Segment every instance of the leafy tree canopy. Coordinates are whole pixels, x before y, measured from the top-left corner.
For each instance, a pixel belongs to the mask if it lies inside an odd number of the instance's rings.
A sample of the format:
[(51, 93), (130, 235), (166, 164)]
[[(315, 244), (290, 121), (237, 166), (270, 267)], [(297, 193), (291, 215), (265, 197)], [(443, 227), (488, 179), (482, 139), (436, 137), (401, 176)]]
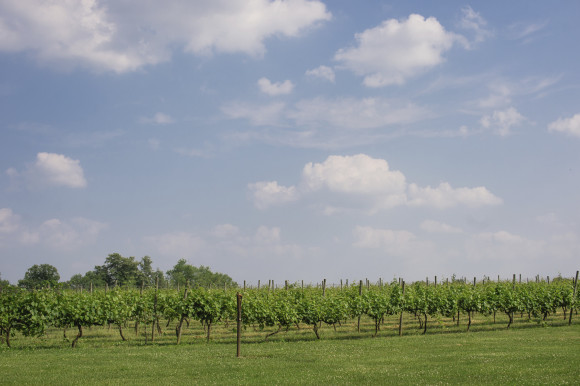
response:
[(108, 254), (103, 265), (95, 266), (94, 270), (87, 272), (83, 275), (79, 274), (72, 276), (68, 283), (72, 288), (90, 288), (91, 283), (93, 287), (115, 286), (113, 285), (139, 287), (143, 286), (152, 287), (157, 283), (161, 289), (169, 285), (175, 287), (189, 285), (193, 287), (227, 286), (232, 287), (238, 286), (229, 275), (211, 271), (209, 267), (203, 266), (196, 267), (187, 263), (186, 259), (180, 259), (174, 267), (165, 274), (158, 268), (154, 270), (152, 258), (146, 255), (139, 261), (132, 257), (124, 257), (117, 253)]
[(59, 284), (60, 277), (57, 268), (49, 264), (43, 264), (39, 265), (34, 265), (27, 270), (23, 279), (18, 281), (18, 286), (29, 289), (37, 289), (49, 286), (53, 287)]
[(108, 255), (103, 265), (99, 266), (95, 266), (94, 270), (85, 273), (85, 275), (77, 274), (72, 276), (68, 283), (73, 288), (81, 288), (99, 287), (119, 285), (120, 286), (139, 286), (144, 285), (149, 287), (155, 285), (157, 280), (160, 287), (164, 287), (166, 284), (164, 273), (159, 269), (153, 270), (151, 257), (145, 255), (139, 262), (133, 257), (124, 257), (117, 253), (113, 253)]
[(1, 277), (1, 272), (0, 274), (0, 288), (2, 288), (9, 287), (10, 285), (9, 281), (7, 280), (2, 280)]
[(229, 275), (210, 271), (210, 268), (202, 265), (198, 267), (193, 266), (187, 263), (185, 259), (180, 259), (176, 265), (171, 270), (167, 271), (167, 276), (170, 282), (174, 286), (185, 286), (188, 282), (191, 287), (209, 287), (210, 285), (217, 286), (238, 286)]
[(140, 277), (139, 262), (133, 257), (124, 257), (117, 253), (109, 254), (105, 261), (104, 265), (100, 266), (95, 266), (95, 272), (99, 278), (105, 281), (109, 286), (116, 285), (122, 286), (131, 285), (131, 286), (135, 285)]

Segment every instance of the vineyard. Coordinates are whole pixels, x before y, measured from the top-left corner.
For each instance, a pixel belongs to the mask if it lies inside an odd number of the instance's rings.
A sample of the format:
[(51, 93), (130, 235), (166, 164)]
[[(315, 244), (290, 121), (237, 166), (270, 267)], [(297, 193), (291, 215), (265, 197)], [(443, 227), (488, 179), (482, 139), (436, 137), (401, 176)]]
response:
[(321, 338), (319, 331), (323, 324), (336, 329), (349, 322), (360, 331), (361, 318), (373, 321), (375, 337), (380, 332), (386, 318), (397, 319), (399, 334), (406, 328), (420, 328), (423, 334), (428, 333), (429, 322), (445, 317), (469, 331), (476, 314), (496, 318), (496, 314), (505, 315), (506, 329), (511, 327), (515, 315), (542, 323), (549, 316), (561, 311), (567, 323), (571, 323), (580, 303), (575, 280), (565, 279), (521, 283), (512, 281), (489, 281), (469, 283), (458, 281), (439, 283), (417, 282), (407, 285), (402, 281), (372, 284), (360, 282), (349, 286), (304, 286), (297, 284), (287, 284), (282, 288), (263, 287), (259, 288), (185, 289), (129, 289), (120, 287), (90, 291), (51, 289), (32, 291), (6, 287), (0, 294), (0, 326), (2, 339), (10, 348), (10, 339), (16, 332), (25, 336), (42, 336), (48, 328), (62, 329), (64, 335), (70, 334), (73, 348), (83, 336), (83, 330), (92, 326), (108, 326), (119, 330), (119, 339), (126, 340), (130, 330), (150, 342), (165, 331), (175, 335), (175, 344), (181, 343), (183, 333), (194, 320), (203, 325), (205, 337), (209, 342), (213, 329), (218, 324), (235, 329), (237, 318), (236, 298), (238, 293), (242, 296), (241, 322), (245, 330), (264, 331), (264, 340), (281, 331), (310, 329), (317, 339)]

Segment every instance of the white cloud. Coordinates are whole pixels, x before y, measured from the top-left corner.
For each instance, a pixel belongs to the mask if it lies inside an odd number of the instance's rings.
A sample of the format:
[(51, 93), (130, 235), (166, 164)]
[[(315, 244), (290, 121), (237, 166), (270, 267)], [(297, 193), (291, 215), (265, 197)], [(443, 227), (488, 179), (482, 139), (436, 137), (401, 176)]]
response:
[(223, 224), (216, 226), (212, 231), (212, 235), (218, 238), (230, 238), (238, 235), (240, 231), (238, 227), (231, 224)]
[[(461, 231), (451, 241), (436, 235), (429, 234), (420, 236), (406, 230), (381, 229), (368, 226), (356, 226), (353, 231), (353, 247), (365, 249), (370, 253), (369, 257), (375, 256), (381, 262), (386, 260), (388, 268), (404, 264), (408, 271), (417, 277), (418, 271), (431, 275), (438, 272), (457, 273), (465, 273), (465, 270), (488, 274), (500, 273), (504, 274), (518, 272), (524, 275), (533, 275), (545, 269), (545, 260), (551, 261), (554, 270), (558, 270), (562, 267), (569, 267), (577, 256), (577, 251), (580, 245), (578, 236), (573, 232), (569, 232), (537, 238), (533, 238), (503, 230), (472, 234)], [(434, 227), (440, 231), (440, 222)], [(397, 261), (391, 258), (397, 256)]]
[(306, 29), (332, 17), (322, 2), (305, 0), (279, 1), (258, 0), (242, 2), (236, 0), (206, 1), (168, 0), (162, 3), (152, 0), (135, 1), (129, 0), (85, 0), (81, 1), (7, 0), (0, 4), (0, 50), (6, 52), (31, 52), (43, 62), (64, 62), (87, 67), (100, 71), (107, 70), (121, 73), (168, 60), (172, 48), (182, 47), (184, 51), (204, 55), (216, 52), (234, 53), (239, 52), (259, 57), (265, 53), (264, 40), (270, 37), (281, 36), (296, 37)]
[(312, 70), (307, 70), (305, 74), (308, 76), (318, 77), (319, 78), (327, 80), (333, 83), (335, 82), (335, 73), (333, 69), (327, 66), (322, 65)]
[(518, 22), (511, 24), (508, 28), (508, 34), (510, 38), (517, 40), (523, 39), (525, 44), (531, 41), (531, 36), (537, 32), (542, 30), (549, 24), (548, 21), (543, 21), (541, 22)]
[(221, 108), (222, 112), (232, 119), (241, 119), (239, 118), (247, 119), (254, 125), (260, 126), (271, 125), (276, 126), (280, 125), (280, 120), (286, 106), (283, 102), (276, 102), (265, 105), (254, 106), (243, 103), (236, 103), (238, 102), (225, 105)]
[[(366, 213), (373, 214), (380, 210), (406, 205), (414, 207), (423, 206), (444, 209), (461, 205), (471, 207), (502, 204), (502, 200), (483, 187), (467, 188), (453, 188), (449, 183), (443, 182), (437, 187), (421, 187), (414, 183), (408, 184), (403, 173), (391, 170), (386, 160), (373, 158), (363, 153), (352, 156), (329, 156), (323, 163), (309, 163), (304, 166), (300, 183), (296, 186), (280, 186), (276, 181), (255, 183), (248, 186), (253, 196), (254, 204), (261, 209), (311, 196), (317, 191), (325, 191), (323, 209), (325, 214), (333, 214), (353, 210), (361, 210)], [(333, 201), (338, 203), (328, 204)]]
[(104, 223), (79, 217), (69, 221), (65, 221), (58, 219), (51, 219), (44, 222), (38, 229), (38, 240), (42, 243), (52, 248), (63, 250), (71, 250), (81, 246), (91, 244), (95, 242), (100, 232), (108, 226)]
[(163, 125), (170, 124), (175, 122), (173, 118), (170, 116), (166, 114), (161, 112), (157, 112), (153, 117), (144, 117), (140, 120), (142, 123), (151, 124)]
[(463, 230), (459, 228), (451, 226), (447, 224), (432, 220), (425, 220), (420, 224), (421, 229), (427, 232), (432, 233), (441, 233), (452, 234), (463, 233)]
[(37, 156), (36, 162), (32, 165), (28, 166), (24, 174), (28, 186), (32, 188), (39, 188), (56, 186), (60, 186), (72, 188), (83, 188), (87, 186), (87, 182), (84, 177), (84, 173), (79, 160), (72, 159), (64, 155), (52, 153), (40, 152)]
[(364, 77), (363, 83), (369, 87), (380, 87), (395, 84), (403, 84), (409, 78), (417, 75), (445, 61), (443, 55), (446, 51), (450, 50), (454, 43), (464, 39), (453, 33), (447, 32), (443, 26), (433, 17), (426, 18), (417, 14), (411, 14), (408, 19), (399, 21), (395, 19), (386, 20), (380, 25), (376, 27), (355, 35), (357, 43), (356, 47), (344, 48), (336, 52), (334, 59), (342, 64), (346, 68), (351, 70), (356, 74)]
[(485, 98), (481, 99), (477, 102), (478, 106), (482, 108), (493, 108), (502, 107), (510, 104), (512, 100), (511, 98), (513, 94), (512, 88), (504, 83), (494, 83), (489, 86), (491, 92), (489, 96)]
[[(236, 275), (246, 278), (256, 273), (255, 269), (256, 263), (273, 269), (294, 269), (296, 260), (306, 255), (312, 256), (317, 252), (316, 248), (306, 248), (286, 242), (282, 239), (280, 227), (258, 226), (254, 232), (246, 232), (231, 224), (222, 224), (205, 233), (200, 233), (184, 231), (178, 231), (164, 234), (145, 237), (144, 242), (152, 249), (157, 251), (163, 257), (168, 259), (183, 258), (189, 259), (194, 265), (201, 264), (209, 266), (220, 272), (231, 271), (232, 266), (237, 266)], [(241, 259), (243, 264), (238, 263)]]
[(118, 27), (108, 16), (106, 7), (94, 0), (74, 1), (50, 1), (32, 0), (28, 1), (6, 0), (0, 6), (0, 39), (0, 50), (6, 52), (33, 52), (42, 61), (51, 62), (64, 60), (100, 69), (106, 69), (118, 72), (130, 71), (146, 64), (158, 62), (164, 58), (149, 55), (136, 43), (132, 46), (126, 46), (121, 49), (113, 47), (118, 33)]
[(473, 10), (470, 6), (467, 6), (462, 9), (462, 17), (460, 22), (460, 26), (465, 29), (473, 31), (475, 35), (474, 39), (475, 43), (479, 43), (494, 35), (493, 33), (486, 28), (487, 23), (483, 17), (477, 12)]
[(264, 77), (259, 79), (257, 83), (261, 91), (262, 92), (271, 96), (286, 95), (291, 93), (295, 85), (289, 80), (285, 80), (284, 82), (279, 82), (273, 83), (267, 78)]
[(366, 98), (362, 99), (348, 98), (327, 99), (319, 97), (313, 99), (300, 101), (295, 104), (294, 108), (287, 113), (288, 117), (292, 119), (300, 126), (315, 127), (330, 127), (336, 129), (375, 129), (395, 125), (414, 122), (424, 119), (428, 114), (426, 110), (409, 102), (404, 102), (382, 98)]
[(430, 186), (424, 187), (420, 187), (413, 183), (408, 186), (408, 195), (409, 199), (408, 204), (411, 206), (429, 206), (441, 209), (449, 208), (454, 206), (461, 205), (472, 207), (491, 205), (498, 205), (502, 203), (502, 200), (494, 195), (484, 187), (468, 188), (454, 188), (448, 183), (444, 182), (434, 189)]
[(203, 146), (195, 148), (175, 148), (174, 151), (179, 154), (184, 156), (191, 157), (210, 158), (214, 156), (216, 151), (213, 145), (208, 142), (203, 142)]
[(513, 97), (532, 96), (536, 98), (540, 98), (544, 96), (549, 92), (549, 88), (561, 81), (563, 75), (554, 75), (556, 76), (541, 77), (535, 76), (527, 77), (515, 82), (512, 80), (503, 78), (491, 79), (483, 76), (481, 80), (486, 83), (481, 86), (486, 87), (491, 91), (488, 96), (477, 100), (473, 103), (476, 107), (484, 109), (507, 109), (512, 103)]
[[(232, 119), (248, 119), (253, 126), (280, 126), (291, 125), (307, 129), (308, 132), (322, 135), (330, 133), (322, 141), (329, 142), (337, 137), (336, 130), (371, 130), (420, 121), (428, 117), (431, 113), (425, 109), (410, 102), (383, 98), (343, 98), (329, 99), (321, 97), (301, 100), (290, 107), (282, 102), (278, 102), (262, 105), (254, 105), (235, 102), (222, 106), (222, 112)], [(350, 136), (349, 141), (356, 143), (357, 139)], [(359, 132), (356, 137), (360, 136)]]
[(299, 198), (299, 194), (295, 186), (288, 187), (282, 186), (275, 181), (266, 182), (266, 181), (259, 182), (247, 185), (253, 196), (254, 205), (259, 209), (264, 209), (272, 206), (297, 200)]
[(361, 248), (366, 248), (379, 249), (383, 250), (389, 254), (394, 255), (402, 256), (410, 253), (415, 247), (414, 243), (417, 238), (414, 234), (408, 231), (402, 230), (379, 229), (370, 227), (356, 226), (353, 232), (354, 238), (355, 240), (353, 246)]
[(518, 126), (525, 121), (525, 117), (523, 117), (515, 108), (511, 107), (507, 109), (499, 111), (498, 110), (494, 111), (491, 115), (486, 115), (482, 118), (480, 122), (484, 128), (494, 130), (498, 135), (502, 136), (506, 136), (512, 133), (511, 127)]
[(149, 245), (163, 255), (181, 258), (186, 258), (194, 256), (205, 246), (205, 240), (196, 234), (194, 233), (181, 231), (179, 232), (167, 233), (154, 236), (149, 236), (144, 238), (145, 243)]
[(281, 238), (280, 235), (280, 227), (272, 227), (260, 226), (257, 230), (254, 239), (258, 244), (266, 244), (279, 243)]
[(28, 226), (21, 221), (21, 217), (8, 208), (2, 208), (0, 211), (0, 245), (4, 244), (39, 245), (53, 249), (60, 250), (72, 250), (85, 245), (93, 244), (99, 235), (107, 226), (107, 224), (100, 222), (80, 217), (67, 220), (58, 219), (56, 218), (43, 221), (40, 226)]
[(20, 227), (20, 216), (14, 214), (10, 208), (0, 208), (0, 234), (6, 234), (16, 232)]
[(548, 125), (548, 130), (551, 132), (558, 132), (566, 134), (570, 136), (580, 137), (580, 113), (568, 118), (560, 118), (553, 122)]
[(302, 174), (302, 183), (310, 190), (316, 191), (325, 188), (335, 192), (361, 194), (375, 194), (398, 195), (404, 194), (406, 185), (405, 177), (401, 172), (390, 170), (387, 161), (380, 159), (375, 159), (363, 154), (351, 156), (330, 156), (322, 163), (309, 163), (304, 166)]
[(549, 240), (536, 239), (534, 240), (502, 230), (495, 232), (487, 232), (473, 235), (466, 240), (465, 245), (465, 257), (471, 261), (482, 261), (487, 263), (501, 261), (509, 266), (509, 262), (517, 262), (521, 267), (522, 261), (528, 264), (543, 258), (549, 256), (549, 250), (554, 246), (551, 246)]

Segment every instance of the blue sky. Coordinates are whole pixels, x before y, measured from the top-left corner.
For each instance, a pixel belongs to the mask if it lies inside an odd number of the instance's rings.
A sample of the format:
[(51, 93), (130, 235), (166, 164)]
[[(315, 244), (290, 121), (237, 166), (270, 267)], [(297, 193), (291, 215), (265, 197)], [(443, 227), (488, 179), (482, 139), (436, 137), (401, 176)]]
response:
[(125, 256), (151, 256), (155, 266), (168, 271), (180, 258), (226, 273), (239, 282), (359, 279), (447, 277), (457, 276), (571, 275), (579, 268), (580, 234), (580, 53), (578, 48), (580, 3), (573, 1), (544, 2), (316, 1), (211, 1), (1, 0), (0, 11), (0, 277), (16, 283), (33, 263), (56, 265), (63, 280), (101, 264), (108, 254), (117, 252)]

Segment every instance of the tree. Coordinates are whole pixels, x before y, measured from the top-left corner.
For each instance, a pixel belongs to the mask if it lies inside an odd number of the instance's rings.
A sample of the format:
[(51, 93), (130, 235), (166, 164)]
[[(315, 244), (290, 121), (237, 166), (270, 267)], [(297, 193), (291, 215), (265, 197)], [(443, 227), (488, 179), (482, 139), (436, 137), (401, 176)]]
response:
[(72, 276), (68, 282), (68, 285), (72, 288), (78, 289), (81, 288), (89, 289), (92, 285), (93, 288), (100, 287), (104, 287), (106, 282), (102, 276), (98, 274), (94, 271), (88, 271), (84, 275), (80, 274), (76, 274)]
[(1, 273), (0, 276), (0, 289), (8, 287), (10, 287), (10, 284), (8, 280), (2, 280), (1, 277)]
[(105, 260), (105, 264), (101, 266), (96, 266), (94, 271), (97, 277), (110, 286), (115, 285), (123, 286), (124, 285), (130, 285), (132, 286), (138, 284), (137, 282), (141, 275), (139, 269), (139, 262), (136, 261), (134, 257), (124, 257), (117, 253), (109, 254)]
[(36, 289), (43, 288), (49, 286), (53, 287), (57, 285), (60, 279), (60, 276), (57, 269), (53, 266), (49, 264), (42, 264), (40, 265), (34, 265), (27, 270), (23, 279), (18, 281), (18, 286), (29, 289)]
[(196, 268), (188, 264), (185, 259), (180, 259), (175, 266), (171, 270), (167, 271), (167, 275), (170, 281), (171, 285), (176, 286), (184, 286), (188, 282), (193, 283), (193, 279), (196, 271)]
[(217, 286), (237, 286), (237, 284), (226, 274), (211, 272), (210, 268), (204, 266), (196, 267), (187, 263), (185, 259), (180, 259), (176, 265), (171, 270), (167, 271), (168, 278), (173, 286), (182, 286), (188, 283), (193, 287), (209, 287), (210, 285)]
[(153, 270), (152, 265), (152, 259), (148, 256), (144, 256), (138, 264), (139, 273), (138, 284), (143, 283), (147, 286), (151, 286), (155, 285), (156, 278), (156, 274)]
[(157, 280), (161, 288), (166, 286), (166, 282), (165, 277), (162, 271), (158, 269), (154, 271), (152, 267), (152, 259), (148, 256), (144, 256), (139, 262), (133, 257), (124, 257), (117, 253), (113, 253), (108, 255), (103, 265), (99, 266), (95, 266), (94, 270), (86, 272), (84, 276), (80, 274), (73, 275), (67, 284), (73, 288), (90, 288), (91, 284), (94, 287), (114, 286), (116, 284), (122, 286), (135, 286), (139, 287), (143, 284), (149, 287), (154, 286)]

